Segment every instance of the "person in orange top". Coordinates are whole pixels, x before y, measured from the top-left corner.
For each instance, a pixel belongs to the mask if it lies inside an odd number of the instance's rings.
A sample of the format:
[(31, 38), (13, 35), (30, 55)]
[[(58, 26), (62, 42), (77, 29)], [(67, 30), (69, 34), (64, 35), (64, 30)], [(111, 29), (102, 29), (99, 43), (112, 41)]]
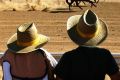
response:
[(44, 49), (42, 47), (48, 42), (49, 38), (47, 36), (40, 34), (38, 34), (36, 27), (34, 23), (26, 23), (17, 28), (17, 33), (16, 33), (8, 40), (7, 45), (8, 48), (3, 56), (2, 55), (1, 61), (2, 59), (3, 76), (3, 80), (53, 80), (54, 78), (53, 68), (56, 66), (57, 62), (53, 56), (48, 52)]

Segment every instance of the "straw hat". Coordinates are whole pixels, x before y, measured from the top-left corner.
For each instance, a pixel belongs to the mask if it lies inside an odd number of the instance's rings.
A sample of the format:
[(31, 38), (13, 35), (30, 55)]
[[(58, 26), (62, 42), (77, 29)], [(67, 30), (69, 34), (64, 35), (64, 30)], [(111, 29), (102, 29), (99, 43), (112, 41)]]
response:
[(48, 40), (49, 38), (41, 34), (38, 34), (37, 30), (34, 24), (35, 23), (26, 23), (22, 25), (17, 29), (17, 33), (16, 33), (8, 40), (7, 45), (8, 49), (9, 49), (16, 53), (27, 53), (35, 50), (41, 47), (47, 42), (48, 42)]
[(72, 16), (68, 19), (67, 24), (67, 30), (68, 34), (72, 41), (73, 40), (76, 44), (80, 45), (93, 46), (95, 46), (99, 44), (104, 41), (108, 34), (108, 29), (106, 24), (102, 20), (98, 18), (96, 14), (90, 10), (86, 10), (83, 15), (78, 15)]

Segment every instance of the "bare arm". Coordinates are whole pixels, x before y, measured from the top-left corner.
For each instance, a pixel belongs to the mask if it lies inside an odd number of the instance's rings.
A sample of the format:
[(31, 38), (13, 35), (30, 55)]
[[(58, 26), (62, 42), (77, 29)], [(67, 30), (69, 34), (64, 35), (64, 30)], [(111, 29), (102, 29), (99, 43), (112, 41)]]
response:
[(42, 48), (39, 49), (43, 50), (46, 54), (47, 58), (49, 59), (52, 66), (55, 67), (57, 64), (57, 60), (52, 56), (53, 55), (49, 53), (49, 52)]
[(113, 75), (110, 75), (111, 80), (120, 80), (120, 72), (117, 73)]
[(12, 80), (12, 78), (10, 72), (10, 64), (7, 62), (3, 62), (3, 72), (4, 80)]

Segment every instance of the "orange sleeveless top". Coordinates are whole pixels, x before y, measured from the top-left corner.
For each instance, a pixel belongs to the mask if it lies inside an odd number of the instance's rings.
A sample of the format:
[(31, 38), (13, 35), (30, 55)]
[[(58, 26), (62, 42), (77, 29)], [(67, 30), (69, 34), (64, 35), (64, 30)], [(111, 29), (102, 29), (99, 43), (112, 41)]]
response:
[(26, 77), (29, 78), (43, 77), (46, 73), (47, 70), (45, 69), (47, 69), (45, 59), (41, 53), (37, 51), (38, 50), (32, 52), (26, 53), (14, 53), (9, 50), (7, 50), (2, 58), (2, 64), (5, 60), (6, 61), (10, 63), (11, 73), (11, 75), (19, 77), (26, 78)]

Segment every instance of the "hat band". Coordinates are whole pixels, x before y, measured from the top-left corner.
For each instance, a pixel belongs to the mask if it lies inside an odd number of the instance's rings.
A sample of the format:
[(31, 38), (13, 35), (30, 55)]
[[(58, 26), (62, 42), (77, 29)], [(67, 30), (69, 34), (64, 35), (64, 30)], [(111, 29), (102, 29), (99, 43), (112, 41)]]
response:
[(76, 29), (79, 35), (84, 38), (91, 38), (98, 34), (99, 30), (99, 26), (97, 27), (97, 31), (95, 33), (91, 34), (85, 34), (78, 29), (78, 26), (76, 26)]
[(21, 42), (17, 41), (17, 44), (21, 46), (25, 46), (24, 47), (26, 46), (35, 45), (40, 41), (40, 38), (38, 36), (37, 38), (29, 42)]

